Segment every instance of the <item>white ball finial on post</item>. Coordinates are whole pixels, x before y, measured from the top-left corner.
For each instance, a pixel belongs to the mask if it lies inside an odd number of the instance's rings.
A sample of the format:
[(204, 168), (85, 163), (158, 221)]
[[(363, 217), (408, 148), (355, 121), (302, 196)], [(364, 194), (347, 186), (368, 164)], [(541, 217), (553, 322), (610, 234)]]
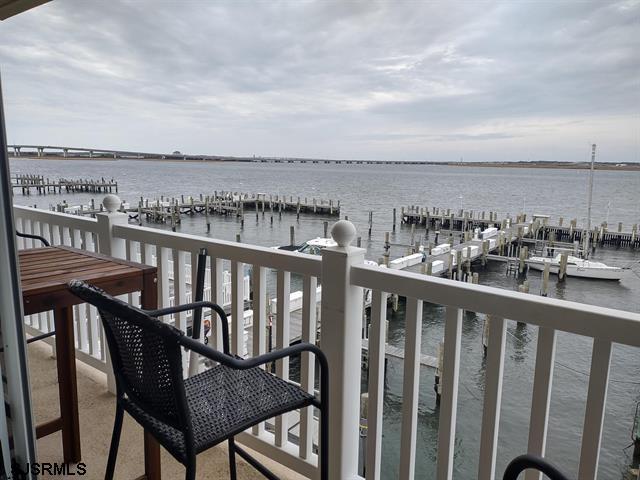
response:
[(332, 237), (340, 247), (348, 247), (355, 238), (356, 236), (356, 229), (354, 225), (350, 221), (344, 220), (340, 220), (334, 224), (331, 230), (331, 235)]
[(102, 203), (105, 209), (109, 213), (115, 213), (121, 207), (121, 202), (120, 198), (116, 195), (112, 194), (107, 194), (103, 200)]

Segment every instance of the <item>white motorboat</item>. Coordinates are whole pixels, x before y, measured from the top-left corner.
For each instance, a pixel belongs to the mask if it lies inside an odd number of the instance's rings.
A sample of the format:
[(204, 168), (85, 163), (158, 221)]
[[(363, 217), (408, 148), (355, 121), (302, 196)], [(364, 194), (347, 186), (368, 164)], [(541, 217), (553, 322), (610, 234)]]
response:
[[(287, 245), (289, 246), (272, 247), (272, 248), (292, 251), (314, 255), (321, 255), (321, 252), (324, 248), (337, 246), (337, 242), (331, 238), (316, 237), (318, 238), (311, 239), (299, 246), (295, 246)], [(365, 260), (364, 263), (370, 266), (379, 266), (377, 262), (369, 260)]]
[[(573, 256), (568, 256), (566, 272), (567, 276), (596, 279), (609, 280), (621, 280), (625, 275), (628, 268), (609, 266), (603, 263), (589, 260)], [(550, 273), (557, 274), (560, 268), (561, 254), (559, 254), (554, 257), (530, 257), (527, 261), (531, 269), (543, 271), (546, 263), (550, 263), (549, 269)]]

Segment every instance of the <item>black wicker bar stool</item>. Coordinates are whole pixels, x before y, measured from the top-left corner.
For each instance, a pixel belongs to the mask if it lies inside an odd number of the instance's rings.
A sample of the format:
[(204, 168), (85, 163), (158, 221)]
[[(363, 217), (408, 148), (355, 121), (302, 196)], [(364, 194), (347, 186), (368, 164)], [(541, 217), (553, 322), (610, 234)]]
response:
[[(109, 480), (113, 477), (124, 411), (128, 413), (186, 468), (186, 480), (194, 479), (196, 474), (196, 455), (224, 441), (228, 441), (231, 480), (236, 480), (235, 453), (242, 457), (268, 479), (278, 479), (275, 475), (234, 442), (234, 436), (267, 419), (299, 408), (314, 406), (320, 410), (319, 468), (321, 480), (328, 480), (328, 367), (326, 358), (320, 349), (312, 344), (302, 343), (246, 360), (230, 355), (226, 313), (217, 305), (209, 302), (200, 302), (154, 311), (143, 311), (108, 295), (98, 288), (80, 281), (72, 281), (69, 286), (75, 294), (99, 310), (113, 364), (117, 393), (116, 416), (105, 477)], [(215, 350), (187, 336), (172, 326), (161, 322), (155, 317), (198, 308), (209, 308), (222, 319), (223, 353)], [(312, 352), (320, 365), (320, 400), (298, 387), (266, 372), (258, 366), (303, 352)], [(184, 380), (181, 348), (186, 348), (216, 362), (216, 366)]]

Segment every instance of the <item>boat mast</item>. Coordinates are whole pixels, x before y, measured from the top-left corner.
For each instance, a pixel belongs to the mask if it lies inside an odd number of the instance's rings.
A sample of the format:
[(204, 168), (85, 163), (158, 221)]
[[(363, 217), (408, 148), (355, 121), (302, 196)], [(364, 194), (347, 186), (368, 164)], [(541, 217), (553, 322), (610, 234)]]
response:
[(584, 245), (584, 258), (588, 260), (589, 254), (589, 242), (591, 230), (591, 213), (592, 203), (593, 185), (594, 167), (596, 151), (596, 144), (592, 144), (591, 160), (589, 181), (588, 196), (588, 202), (587, 223), (585, 240)]

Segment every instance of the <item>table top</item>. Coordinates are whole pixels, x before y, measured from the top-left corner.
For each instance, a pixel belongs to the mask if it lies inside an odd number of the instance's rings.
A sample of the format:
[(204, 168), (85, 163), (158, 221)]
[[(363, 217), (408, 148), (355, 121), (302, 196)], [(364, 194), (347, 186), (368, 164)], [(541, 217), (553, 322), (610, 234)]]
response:
[(132, 262), (66, 246), (56, 246), (19, 250), (19, 257), (21, 284), (26, 314), (39, 312), (58, 307), (81, 303), (80, 299), (75, 299), (68, 289), (68, 282), (73, 279), (84, 280), (106, 290), (113, 295), (132, 292), (142, 289), (144, 276), (149, 275), (156, 275), (156, 267)]

